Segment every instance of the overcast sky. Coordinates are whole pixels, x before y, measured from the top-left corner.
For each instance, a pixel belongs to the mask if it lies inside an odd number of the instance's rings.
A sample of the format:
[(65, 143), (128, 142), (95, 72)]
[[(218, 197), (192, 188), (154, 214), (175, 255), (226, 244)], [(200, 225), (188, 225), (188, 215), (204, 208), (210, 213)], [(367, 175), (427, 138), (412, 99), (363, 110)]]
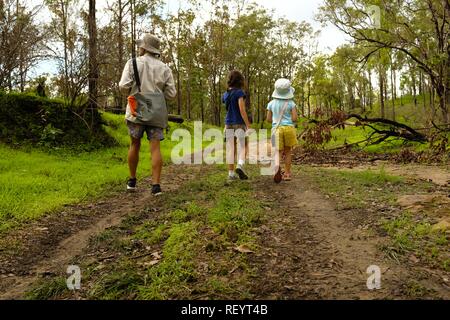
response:
[[(313, 26), (315, 30), (321, 29), (322, 31), (318, 41), (319, 41), (319, 50), (325, 53), (332, 53), (337, 47), (346, 42), (346, 36), (336, 28), (330, 25), (324, 28), (314, 19), (323, 1), (324, 0), (280, 0), (276, 1), (272, 0), (252, 0), (269, 9), (273, 9), (277, 17), (285, 17), (293, 21), (307, 21)], [(56, 73), (56, 67), (54, 63), (44, 62), (35, 70), (34, 75), (38, 75), (44, 73)], [(176, 11), (178, 8), (180, 0), (166, 0), (168, 11)], [(111, 3), (112, 0), (98, 0), (98, 6), (100, 11), (105, 7), (107, 2)], [(42, 12), (41, 14), (42, 20), (47, 20), (49, 16), (48, 12)], [(30, 4), (35, 5), (42, 2), (42, 0), (28, 0)]]
[(315, 30), (322, 29), (321, 35), (319, 39), (319, 49), (323, 52), (329, 53), (334, 51), (339, 46), (346, 42), (345, 34), (343, 33), (335, 27), (330, 25), (324, 28), (322, 28), (320, 23), (314, 20), (314, 18), (323, 2), (323, 0), (280, 0), (276, 1), (270, 0), (256, 0), (256, 2), (267, 8), (270, 8), (275, 10), (276, 15), (286, 17), (290, 20), (297, 21), (307, 21), (313, 26)]

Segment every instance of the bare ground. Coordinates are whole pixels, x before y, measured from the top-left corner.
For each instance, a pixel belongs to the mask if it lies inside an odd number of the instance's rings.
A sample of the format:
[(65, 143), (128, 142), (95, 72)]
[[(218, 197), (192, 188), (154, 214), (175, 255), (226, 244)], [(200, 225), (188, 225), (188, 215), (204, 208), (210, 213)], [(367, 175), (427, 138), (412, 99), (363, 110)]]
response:
[[(384, 239), (371, 232), (365, 227), (353, 222), (361, 220), (361, 213), (349, 211), (337, 211), (334, 204), (314, 187), (314, 181), (300, 173), (293, 181), (276, 186), (267, 179), (259, 183), (259, 194), (274, 204), (268, 212), (270, 224), (261, 228), (261, 246), (264, 251), (253, 260), (259, 271), (253, 290), (258, 298), (263, 299), (409, 299), (410, 295), (404, 291), (411, 279), (418, 280), (429, 291), (423, 298), (450, 299), (450, 292), (440, 276), (426, 270), (414, 270), (406, 265), (400, 265), (386, 258), (379, 249)], [(367, 287), (367, 280), (369, 276), (366, 272), (371, 265), (379, 266), (382, 273), (382, 290), (369, 291)]]

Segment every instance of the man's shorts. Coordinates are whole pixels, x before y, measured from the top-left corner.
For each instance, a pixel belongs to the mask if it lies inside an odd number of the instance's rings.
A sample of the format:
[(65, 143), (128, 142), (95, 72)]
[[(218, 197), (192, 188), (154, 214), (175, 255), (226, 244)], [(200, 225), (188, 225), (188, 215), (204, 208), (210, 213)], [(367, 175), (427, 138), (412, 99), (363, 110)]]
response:
[[(298, 143), (297, 136), (297, 131), (295, 127), (289, 126), (280, 126), (276, 131), (276, 133), (274, 137), (272, 137), (272, 145), (275, 146), (277, 150), (283, 150), (286, 148), (291, 148), (295, 147)], [(274, 138), (276, 139), (274, 142)]]
[(149, 141), (160, 141), (164, 140), (164, 136), (163, 129), (145, 125), (138, 124), (132, 123), (134, 122), (127, 121), (127, 126), (129, 131), (129, 135), (133, 138), (139, 140), (143, 138), (145, 132), (147, 135), (147, 137)]

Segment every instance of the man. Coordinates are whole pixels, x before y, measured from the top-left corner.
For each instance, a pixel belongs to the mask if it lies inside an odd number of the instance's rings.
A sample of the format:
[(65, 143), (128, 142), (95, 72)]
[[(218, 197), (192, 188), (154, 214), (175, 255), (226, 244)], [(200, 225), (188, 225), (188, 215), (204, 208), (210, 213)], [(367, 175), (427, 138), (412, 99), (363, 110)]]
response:
[[(172, 72), (168, 66), (159, 60), (161, 53), (160, 49), (161, 45), (160, 40), (155, 36), (151, 34), (146, 34), (143, 39), (137, 40), (137, 44), (139, 51), (139, 56), (136, 60), (141, 82), (141, 91), (145, 93), (163, 93), (166, 99), (174, 99), (177, 93)], [(129, 150), (128, 159), (130, 174), (130, 178), (127, 184), (127, 191), (136, 191), (137, 180), (136, 175), (139, 160), (140, 144), (145, 132), (150, 143), (152, 162), (152, 194), (156, 196), (163, 194), (160, 186), (163, 161), (160, 147), (160, 143), (164, 138), (163, 129), (141, 124), (133, 123), (135, 119), (129, 103), (127, 107), (126, 118), (127, 124), (131, 138), (131, 146)], [(125, 66), (119, 86), (123, 94), (132, 96), (139, 92), (134, 75), (132, 59)]]

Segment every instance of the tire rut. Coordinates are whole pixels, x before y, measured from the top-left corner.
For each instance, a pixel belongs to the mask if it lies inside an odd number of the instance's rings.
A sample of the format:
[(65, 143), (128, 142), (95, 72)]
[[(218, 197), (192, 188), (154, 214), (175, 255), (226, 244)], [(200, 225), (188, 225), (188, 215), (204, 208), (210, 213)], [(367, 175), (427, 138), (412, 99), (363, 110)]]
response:
[[(348, 218), (343, 216), (342, 212), (335, 209), (334, 204), (313, 187), (313, 182), (301, 174), (291, 182), (276, 185), (266, 178), (258, 183), (258, 194), (270, 207), (266, 208), (269, 222), (261, 228), (260, 235), (262, 252), (254, 258), (253, 265), (258, 271), (252, 291), (257, 299), (295, 300), (300, 299), (314, 300), (321, 299), (369, 300), (374, 299), (407, 299), (402, 292), (402, 286), (411, 275), (409, 270), (384, 258), (383, 254), (378, 249), (381, 239), (365, 230), (353, 227)], [(370, 276), (367, 272), (368, 267), (374, 265), (379, 266), (382, 273), (382, 289), (370, 291), (367, 287), (367, 281)], [(350, 216), (352, 212), (344, 212)]]
[[(29, 226), (24, 227), (17, 231), (13, 231), (2, 240), (2, 244), (19, 239), (25, 244), (19, 253), (4, 247), (0, 249), (0, 300), (16, 300), (23, 299), (25, 294), (35, 282), (44, 276), (57, 274), (66, 269), (74, 258), (80, 255), (88, 245), (90, 239), (108, 229), (121, 224), (124, 219), (133, 214), (155, 204), (157, 198), (152, 196), (149, 188), (142, 187), (150, 184), (150, 179), (140, 182), (141, 188), (137, 193), (132, 194), (124, 192), (117, 193), (93, 204), (77, 206), (62, 215), (54, 214), (34, 222)], [(168, 166), (162, 182), (166, 192), (174, 192), (198, 171), (198, 167), (190, 166), (188, 171), (185, 166)], [(76, 224), (79, 219), (80, 225)]]

